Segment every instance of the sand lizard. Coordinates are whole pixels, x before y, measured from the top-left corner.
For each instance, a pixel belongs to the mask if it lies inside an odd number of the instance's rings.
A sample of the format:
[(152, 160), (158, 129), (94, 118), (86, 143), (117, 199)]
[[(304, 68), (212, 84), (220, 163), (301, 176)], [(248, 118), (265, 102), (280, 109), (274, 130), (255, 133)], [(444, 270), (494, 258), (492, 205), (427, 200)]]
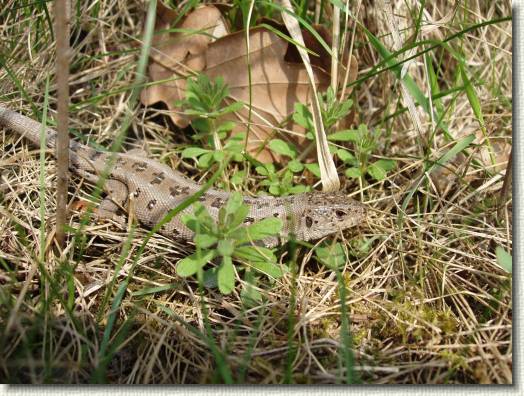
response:
[[(134, 198), (133, 207), (134, 215), (139, 222), (148, 227), (152, 227), (158, 222), (172, 209), (200, 189), (200, 185), (169, 167), (134, 151), (116, 154), (115, 162), (104, 185), (104, 190), (107, 195), (100, 204), (97, 210), (97, 216), (122, 221), (117, 212), (119, 208), (127, 209), (129, 205), (130, 198)], [(264, 239), (264, 244), (269, 247), (273, 247), (285, 241), (292, 232), (298, 240), (314, 240), (356, 225), (363, 220), (366, 214), (366, 206), (349, 198), (342, 193), (309, 192), (285, 197), (244, 197), (244, 203), (249, 206), (249, 213), (245, 220), (246, 225), (271, 216), (280, 218), (284, 225), (280, 236)], [(70, 144), (70, 170), (92, 183), (96, 183), (109, 158), (110, 153), (96, 150), (72, 140)], [(5, 127), (23, 136), (36, 145), (40, 146), (40, 136), (41, 124), (16, 112), (0, 106), (0, 125)], [(211, 189), (199, 198), (213, 218), (217, 219), (219, 210), (226, 202), (229, 196), (229, 192)], [(161, 234), (176, 239), (191, 240), (194, 233), (182, 223), (180, 216), (176, 216), (159, 230)], [(46, 133), (47, 147), (54, 148), (56, 141), (56, 132), (48, 127)], [(184, 211), (192, 211), (191, 206)]]

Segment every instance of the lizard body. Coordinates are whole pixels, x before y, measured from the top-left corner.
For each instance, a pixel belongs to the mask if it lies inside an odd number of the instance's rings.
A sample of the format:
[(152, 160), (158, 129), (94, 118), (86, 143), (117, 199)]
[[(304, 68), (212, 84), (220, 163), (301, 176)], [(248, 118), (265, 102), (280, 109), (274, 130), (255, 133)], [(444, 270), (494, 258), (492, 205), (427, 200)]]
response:
[[(104, 186), (107, 196), (101, 203), (97, 212), (99, 217), (118, 219), (116, 213), (119, 208), (128, 209), (129, 199), (133, 198), (133, 213), (138, 221), (148, 227), (152, 227), (157, 223), (172, 209), (200, 189), (200, 185), (167, 166), (140, 154), (130, 152), (117, 154)], [(366, 210), (364, 205), (348, 198), (342, 193), (311, 192), (285, 197), (244, 197), (244, 203), (249, 206), (249, 212), (244, 224), (249, 224), (272, 216), (280, 218), (283, 222), (284, 226), (280, 237), (267, 238), (263, 241), (266, 246), (273, 247), (286, 240), (291, 231), (299, 241), (316, 239), (356, 225), (362, 221), (365, 216)], [(97, 182), (100, 175), (106, 166), (111, 154), (100, 151), (74, 141), (70, 141), (70, 169), (92, 183)], [(0, 125), (5, 127), (23, 136), (36, 145), (40, 146), (40, 131), (42, 127), (40, 123), (18, 113), (0, 106)], [(199, 199), (214, 219), (218, 219), (218, 211), (226, 202), (229, 196), (227, 192), (209, 188)], [(178, 215), (158, 231), (163, 235), (177, 239), (191, 240), (194, 233), (182, 223)], [(48, 127), (46, 133), (46, 143), (48, 148), (55, 148), (56, 132)], [(192, 209), (187, 207), (186, 213)]]

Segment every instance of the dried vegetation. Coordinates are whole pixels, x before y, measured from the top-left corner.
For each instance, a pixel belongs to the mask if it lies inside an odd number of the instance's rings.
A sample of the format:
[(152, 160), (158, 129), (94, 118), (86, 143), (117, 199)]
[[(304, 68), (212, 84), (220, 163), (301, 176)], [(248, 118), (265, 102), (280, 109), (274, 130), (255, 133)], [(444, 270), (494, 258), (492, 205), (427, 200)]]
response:
[[(365, 383), (512, 383), (512, 323), (511, 276), (499, 267), (495, 253), (497, 245), (512, 252), (511, 195), (499, 206), (511, 139), (511, 20), (474, 28), (415, 59), (405, 69), (424, 93), (436, 83), (431, 104), (442, 115), (445, 128), (421, 109), (408, 113), (398, 79), (393, 72), (370, 73), (382, 59), (360, 26), (356, 28), (352, 49), (360, 67), (354, 92), (357, 122), (381, 131), (375, 156), (396, 160), (397, 166), (383, 182), (342, 179), (342, 186), (372, 208), (366, 224), (337, 236), (350, 253), (342, 274), (347, 288), (344, 305), (349, 311), (357, 377)], [(40, 245), (39, 152), (3, 129), (0, 133), (0, 376), (3, 382), (45, 382), (74, 383), (105, 380), (112, 383), (204, 383), (223, 380), (223, 367), (230, 367), (234, 381), (253, 383), (335, 383), (345, 379), (339, 356), (342, 349), (339, 286), (335, 273), (319, 264), (309, 249), (299, 247), (295, 274), (265, 285), (266, 302), (246, 309), (238, 292), (222, 297), (215, 288), (200, 294), (195, 280), (177, 278), (174, 266), (192, 247), (156, 236), (148, 243), (123, 294), (122, 286), (146, 231), (139, 227), (131, 240), (128, 231), (110, 223), (88, 223), (80, 238), (70, 240), (61, 260), (52, 248), (55, 176), (53, 158), (45, 157), (45, 246)], [(108, 147), (118, 132), (133, 80), (146, 6), (142, 1), (105, 0), (74, 3), (72, 23), (71, 126), (80, 138)], [(0, 103), (40, 119), (47, 76), (51, 76), (49, 119), (55, 117), (54, 42), (43, 3), (7, 0), (0, 13)], [(428, 40), (412, 49), (416, 53), (473, 25), (512, 15), (510, 2), (429, 2), (422, 14), (418, 2), (395, 1), (393, 14), (404, 45), (415, 41)], [(178, 155), (190, 138), (173, 124), (165, 106), (139, 107), (135, 113), (124, 148), (144, 147), (150, 155), (198, 180), (208, 176)], [(360, 22), (390, 49), (396, 47), (382, 2), (351, 1)], [(70, 188), (71, 225), (77, 229), (83, 209), (78, 200), (91, 200), (91, 188), (75, 175)], [(428, 161), (436, 161), (469, 133), (477, 136), (473, 144), (445, 166), (428, 173)], [(460, 64), (450, 51), (459, 52), (485, 125), (480, 126), (479, 114), (458, 70)], [(209, 336), (226, 357), (223, 363), (208, 345)], [(433, 83), (426, 67), (429, 61), (438, 72)], [(110, 308), (121, 297), (121, 304), (115, 315)], [(257, 180), (247, 180), (244, 188), (255, 188)], [(225, 180), (238, 170), (234, 165), (226, 172)], [(339, 173), (344, 174), (344, 164), (339, 163)], [(46, 259), (39, 265), (39, 251)], [(282, 261), (289, 257), (283, 249)]]

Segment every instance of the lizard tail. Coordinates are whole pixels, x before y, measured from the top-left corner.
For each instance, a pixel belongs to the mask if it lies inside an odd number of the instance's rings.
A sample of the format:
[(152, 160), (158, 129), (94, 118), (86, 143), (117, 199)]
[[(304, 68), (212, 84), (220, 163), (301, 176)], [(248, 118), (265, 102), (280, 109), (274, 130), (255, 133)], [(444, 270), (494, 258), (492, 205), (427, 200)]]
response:
[[(36, 146), (40, 146), (40, 137), (42, 126), (42, 124), (16, 112), (6, 108), (0, 105), (0, 126), (7, 128), (26, 138)], [(56, 141), (56, 133), (53, 129), (47, 128), (45, 132), (46, 138), (46, 146), (54, 149)]]

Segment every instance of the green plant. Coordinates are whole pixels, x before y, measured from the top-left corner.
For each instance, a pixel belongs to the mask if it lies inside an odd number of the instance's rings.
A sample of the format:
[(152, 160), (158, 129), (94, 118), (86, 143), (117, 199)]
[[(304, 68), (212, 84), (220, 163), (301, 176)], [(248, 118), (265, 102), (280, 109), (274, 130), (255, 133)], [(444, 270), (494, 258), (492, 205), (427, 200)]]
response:
[[(185, 277), (197, 274), (209, 288), (217, 285), (221, 293), (228, 294), (235, 288), (235, 268), (233, 260), (243, 263), (245, 267), (265, 274), (273, 278), (280, 278), (287, 269), (283, 266), (279, 266), (275, 255), (270, 249), (252, 244), (253, 242), (277, 235), (283, 226), (279, 218), (267, 218), (249, 225), (244, 225), (249, 209), (243, 202), (242, 196), (235, 191), (224, 206), (219, 210), (218, 221), (215, 222), (203, 205), (195, 202), (193, 214), (187, 214), (182, 217), (183, 223), (195, 233), (194, 240), (197, 252), (179, 261), (176, 270), (178, 275)], [(219, 265), (203, 271), (205, 265), (214, 261), (220, 261)], [(254, 278), (248, 270), (245, 281), (251, 285)]]
[(218, 162), (222, 161), (226, 155), (234, 162), (241, 162), (244, 160), (243, 149), (243, 142), (245, 139), (245, 133), (240, 133), (229, 138), (222, 150), (213, 150), (195, 146), (191, 146), (184, 149), (181, 154), (181, 158), (192, 158), (196, 160), (198, 167), (205, 169), (209, 169), (214, 161)]
[[(322, 118), (325, 130), (329, 134), (335, 125), (350, 113), (353, 102), (350, 98), (340, 101), (338, 100), (332, 88), (330, 86), (325, 93), (319, 96)], [(314, 135), (311, 131), (313, 126), (311, 113), (307, 107), (301, 103), (295, 103), (295, 110), (292, 116), (294, 122), (306, 129), (308, 138), (312, 140)]]
[(345, 130), (334, 133), (328, 136), (328, 140), (339, 142), (352, 142), (353, 144), (355, 155), (345, 149), (341, 148), (336, 149), (335, 153), (339, 159), (349, 166), (345, 171), (345, 175), (350, 178), (362, 178), (367, 174), (375, 180), (380, 181), (385, 179), (389, 171), (395, 169), (396, 165), (395, 161), (388, 159), (380, 159), (371, 163), (370, 160), (372, 154), (377, 148), (380, 137), (380, 130), (369, 130), (365, 124), (360, 124), (357, 130)]
[(192, 127), (198, 132), (192, 137), (195, 139), (202, 139), (208, 143), (213, 142), (214, 149), (220, 150), (222, 146), (220, 139), (224, 138), (228, 132), (232, 130), (235, 124), (231, 121), (226, 121), (219, 124), (218, 119), (226, 114), (237, 111), (242, 107), (242, 103), (237, 102), (227, 105), (222, 104), (229, 95), (229, 90), (222, 77), (217, 77), (213, 83), (206, 74), (201, 74), (194, 78), (187, 79), (186, 98), (177, 102), (177, 106), (184, 108), (185, 114), (196, 117), (192, 122)]
[[(385, 159), (380, 159), (371, 163), (369, 162), (371, 155), (376, 149), (380, 140), (380, 130), (375, 130), (369, 131), (366, 125), (362, 124), (355, 130), (353, 129), (330, 132), (336, 127), (337, 123), (349, 113), (353, 103), (351, 99), (347, 99), (343, 101), (338, 101), (331, 87), (329, 87), (325, 94), (320, 97), (320, 101), (323, 121), (330, 142), (353, 142), (354, 154), (348, 150), (331, 143), (330, 147), (332, 152), (345, 164), (349, 166), (345, 172), (346, 176), (350, 178), (360, 178), (367, 174), (377, 181), (385, 179), (387, 173), (395, 168), (396, 164), (393, 160)], [(296, 104), (293, 116), (294, 121), (306, 129), (308, 138), (313, 140), (312, 125), (312, 118), (311, 114), (306, 106), (302, 104)], [(319, 176), (312, 167), (310, 169), (315, 175)]]
[(254, 168), (258, 174), (267, 177), (259, 184), (262, 186), (267, 186), (270, 193), (276, 196), (283, 196), (291, 194), (295, 194), (309, 191), (309, 187), (301, 184), (295, 185), (294, 180), (294, 175), (303, 171), (305, 167), (297, 157), (298, 153), (294, 145), (279, 139), (274, 139), (269, 142), (268, 147), (275, 153), (283, 156), (289, 158), (287, 165), (283, 170), (278, 172), (273, 164), (262, 164)]

